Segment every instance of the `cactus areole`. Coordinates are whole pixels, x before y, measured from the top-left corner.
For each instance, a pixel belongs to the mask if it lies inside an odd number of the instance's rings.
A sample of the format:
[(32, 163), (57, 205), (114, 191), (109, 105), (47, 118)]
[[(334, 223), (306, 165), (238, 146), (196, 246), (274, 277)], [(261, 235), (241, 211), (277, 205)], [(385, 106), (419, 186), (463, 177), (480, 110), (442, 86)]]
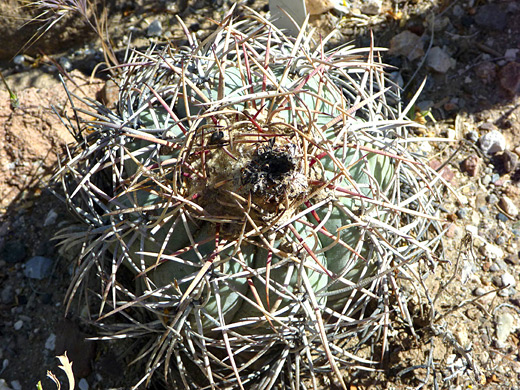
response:
[[(398, 91), (386, 78), (374, 48), (341, 47), (326, 53), (323, 42), (303, 33), (291, 38), (255, 13), (236, 19), (230, 14), (220, 24), (218, 30), (201, 44), (189, 35), (187, 48), (129, 52), (119, 83), (121, 93), (115, 111), (91, 101), (92, 114), (76, 131), (78, 142), (59, 173), (69, 203), (88, 229), (71, 231), (63, 243), (81, 243), (85, 246), (71, 291), (81, 285), (90, 269), (94, 269), (101, 285), (99, 316), (125, 313), (132, 334), (160, 334), (150, 353), (146, 380), (157, 367), (165, 366), (165, 372), (188, 388), (271, 388), (292, 380), (300, 386), (313, 382), (319, 372), (334, 371), (338, 383), (343, 383), (341, 368), (373, 364), (372, 356), (356, 354), (366, 340), (378, 340), (390, 310), (388, 286), (398, 291), (397, 275), (420, 258), (431, 257), (434, 250), (436, 176), (408, 150), (407, 129), (412, 125), (401, 112)], [(135, 279), (127, 285), (120, 276), (124, 268), (131, 270)], [(400, 294), (395, 293), (403, 318), (408, 316)]]

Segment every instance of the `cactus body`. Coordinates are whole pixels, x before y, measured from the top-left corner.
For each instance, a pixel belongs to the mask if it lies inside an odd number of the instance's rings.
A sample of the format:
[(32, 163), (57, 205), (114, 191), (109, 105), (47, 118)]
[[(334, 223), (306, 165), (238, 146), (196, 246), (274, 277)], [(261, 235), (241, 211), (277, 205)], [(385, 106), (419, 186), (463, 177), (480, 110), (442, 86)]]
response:
[[(281, 385), (290, 378), (314, 378), (318, 369), (338, 371), (352, 362), (371, 363), (355, 355), (358, 345), (347, 343), (380, 331), (383, 315), (391, 310), (382, 285), (395, 276), (392, 267), (401, 264), (403, 268), (433, 251), (435, 183), (429, 169), (406, 149), (407, 122), (400, 110), (399, 95), (385, 78), (381, 64), (374, 60), (374, 50), (345, 47), (327, 53), (308, 36), (289, 38), (257, 14), (237, 21), (230, 14), (207, 42), (174, 52), (171, 48), (132, 55), (123, 71), (118, 109), (113, 113), (98, 105), (96, 117), (81, 134), (80, 143), (60, 173), (71, 206), (90, 228), (89, 233), (69, 236), (69, 240), (89, 243), (89, 252), (82, 258), (75, 285), (79, 285), (87, 270), (95, 264), (101, 281), (102, 310), (142, 308), (152, 314), (149, 324), (134, 325), (162, 334), (150, 358), (149, 373), (162, 363), (175, 372), (186, 387), (241, 388), (264, 389)], [(118, 286), (118, 275), (125, 266), (135, 275), (136, 286)]]

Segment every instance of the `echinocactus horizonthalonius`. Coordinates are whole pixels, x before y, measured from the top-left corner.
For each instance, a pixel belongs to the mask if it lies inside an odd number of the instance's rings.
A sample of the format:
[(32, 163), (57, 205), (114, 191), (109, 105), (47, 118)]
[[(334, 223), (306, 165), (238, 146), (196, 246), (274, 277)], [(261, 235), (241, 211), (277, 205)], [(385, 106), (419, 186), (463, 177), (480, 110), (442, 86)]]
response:
[[(99, 290), (88, 289), (93, 317), (101, 324), (114, 313), (127, 322), (105, 324), (119, 331), (113, 337), (148, 337), (152, 346), (143, 354), (149, 360), (143, 382), (158, 369), (180, 387), (222, 389), (317, 388), (323, 373), (332, 373), (335, 382), (345, 387), (343, 373), (375, 364), (385, 349), (384, 336), (391, 326), (390, 317), (397, 315), (412, 327), (400, 283), (403, 275), (410, 284), (422, 276), (414, 264), (423, 259), (434, 266), (436, 249), (439, 244), (437, 175), (409, 150), (408, 129), (414, 126), (401, 111), (398, 89), (388, 81), (374, 48), (341, 47), (325, 53), (324, 42), (304, 33), (290, 38), (257, 13), (239, 18), (228, 15), (201, 45), (189, 35), (189, 47), (152, 49), (144, 53), (130, 51), (122, 70), (118, 107), (114, 111), (89, 100), (90, 116), (74, 129), (77, 141), (58, 174), (71, 209), (82, 219), (83, 226), (62, 235), (64, 247), (80, 243), (83, 247), (70, 292), (72, 296), (93, 271)], [(129, 269), (135, 279), (120, 276)]]

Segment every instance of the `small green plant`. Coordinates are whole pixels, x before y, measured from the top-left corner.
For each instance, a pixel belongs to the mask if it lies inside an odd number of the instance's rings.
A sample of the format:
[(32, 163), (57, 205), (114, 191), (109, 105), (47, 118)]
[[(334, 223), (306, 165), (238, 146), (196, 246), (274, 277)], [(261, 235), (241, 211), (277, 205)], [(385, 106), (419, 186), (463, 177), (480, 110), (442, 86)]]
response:
[(77, 141), (57, 174), (65, 200), (82, 223), (60, 234), (64, 250), (79, 245), (82, 249), (68, 296), (72, 297), (83, 286), (92, 318), (112, 337), (146, 337), (150, 342), (140, 357), (149, 361), (139, 386), (160, 369), (168, 381), (187, 388), (316, 389), (324, 373), (334, 373), (334, 381), (345, 389), (344, 370), (369, 369), (386, 350), (386, 338), (394, 316), (413, 328), (406, 303), (410, 296), (401, 292), (400, 284), (423, 278), (417, 262), (435, 266), (440, 242), (438, 176), (411, 151), (408, 129), (419, 125), (405, 118), (397, 88), (388, 81), (375, 48), (342, 47), (325, 52), (326, 39), (316, 40), (303, 29), (297, 38), (287, 36), (262, 16), (251, 11), (240, 19), (228, 13), (213, 34), (200, 44), (188, 33), (188, 46), (175, 51), (171, 46), (145, 52), (129, 51), (118, 82), (120, 90), (118, 107), (113, 111), (94, 101), (82, 99), (92, 110), (77, 110), (78, 117), (88, 115), (72, 129)]

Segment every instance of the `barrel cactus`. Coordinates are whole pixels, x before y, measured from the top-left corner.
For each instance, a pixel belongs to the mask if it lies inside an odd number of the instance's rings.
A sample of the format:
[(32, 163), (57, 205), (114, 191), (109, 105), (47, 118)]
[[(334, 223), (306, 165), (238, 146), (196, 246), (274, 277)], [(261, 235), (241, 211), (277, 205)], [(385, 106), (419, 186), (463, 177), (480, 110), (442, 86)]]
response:
[[(412, 279), (422, 277), (413, 266), (420, 258), (434, 263), (439, 240), (437, 175), (410, 149), (409, 129), (415, 125), (403, 113), (397, 88), (386, 77), (376, 49), (346, 46), (326, 52), (326, 39), (320, 40), (302, 31), (298, 37), (289, 37), (261, 16), (252, 12), (239, 18), (227, 15), (214, 33), (199, 45), (194, 36), (187, 35), (188, 46), (176, 49), (170, 46), (129, 52), (118, 82), (120, 93), (115, 110), (93, 101), (85, 101), (92, 110), (78, 110), (78, 123), (73, 129), (77, 140), (55, 178), (62, 183), (66, 201), (83, 223), (62, 233), (63, 247), (82, 244), (70, 295), (87, 286), (91, 316), (115, 330), (113, 336), (148, 337), (151, 344), (144, 355), (149, 359), (142, 381), (148, 381), (157, 369), (179, 387), (222, 389), (317, 388), (324, 373), (332, 373), (335, 382), (345, 387), (343, 369), (365, 368), (377, 362), (393, 310), (409, 323), (404, 295), (400, 291), (400, 274)], [(117, 314), (119, 322), (108, 321)]]

